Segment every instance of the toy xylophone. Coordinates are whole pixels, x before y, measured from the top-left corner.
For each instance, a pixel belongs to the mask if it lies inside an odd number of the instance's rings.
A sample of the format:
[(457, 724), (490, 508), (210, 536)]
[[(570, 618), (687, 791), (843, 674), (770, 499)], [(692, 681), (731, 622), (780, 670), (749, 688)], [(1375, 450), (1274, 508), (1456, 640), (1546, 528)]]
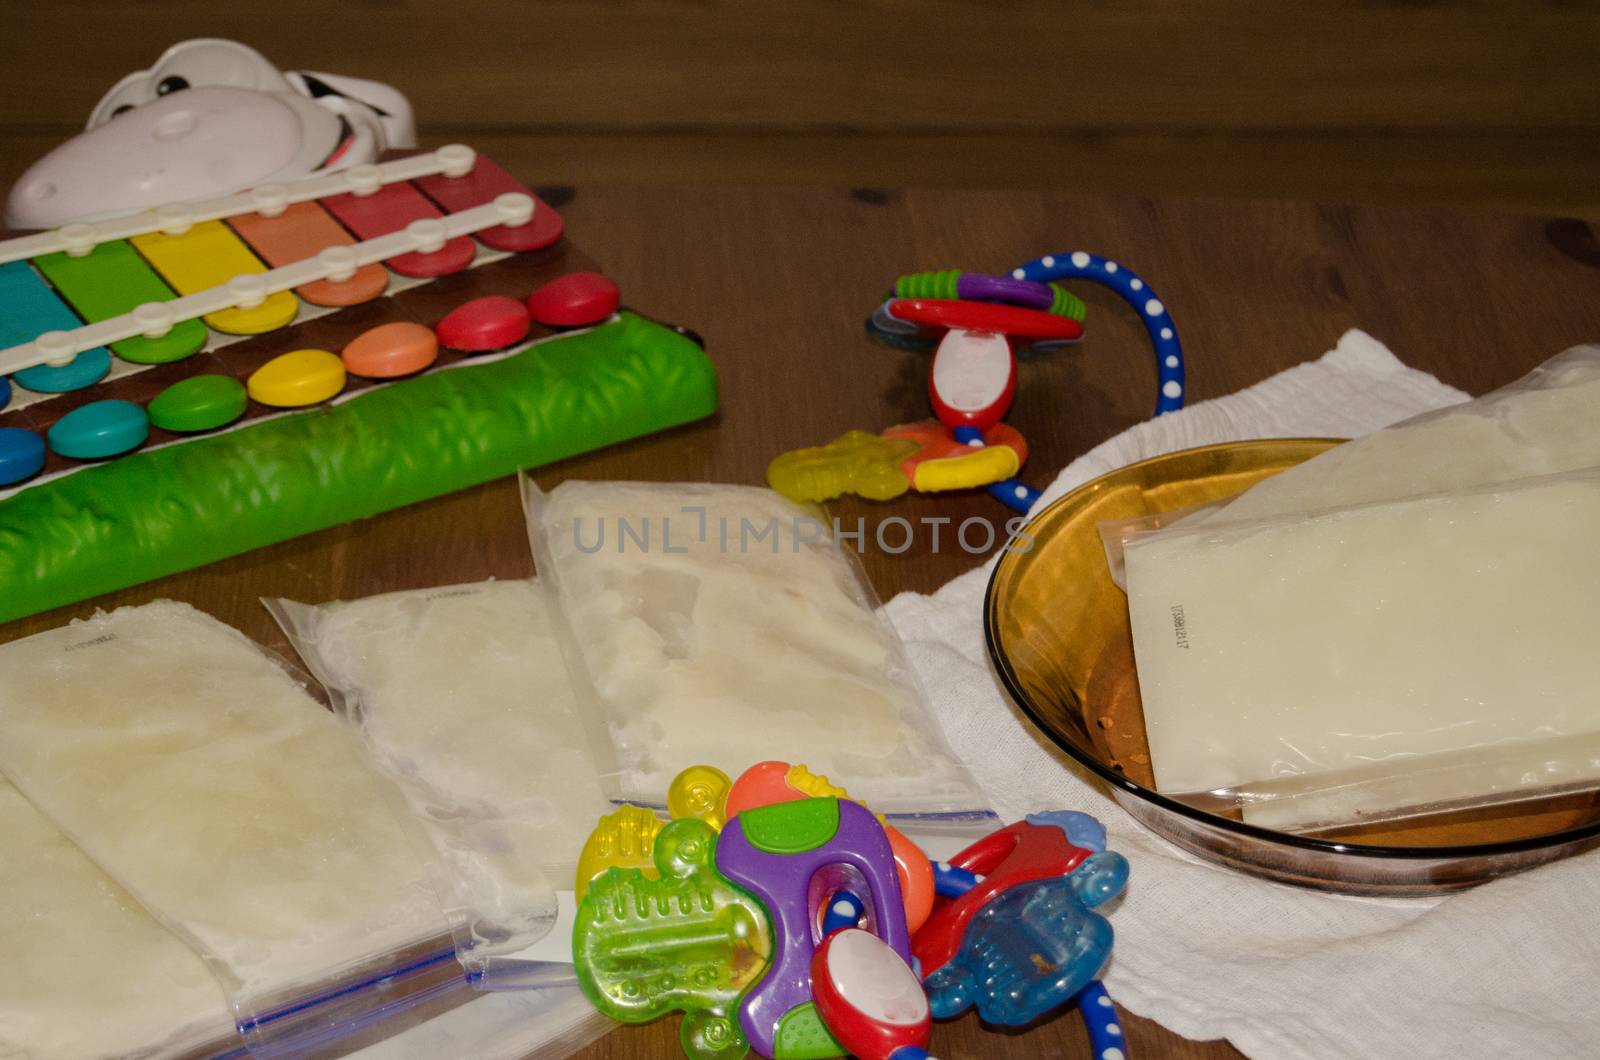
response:
[(273, 331), (309, 314), (371, 301), (398, 284), (449, 275), (471, 266), (483, 251), (516, 252), (548, 247), (562, 236), (562, 219), (501, 168), (459, 144), (430, 154), (352, 169), (207, 201), (174, 204), (115, 220), (73, 225), (0, 243), (0, 374), (37, 395), (79, 390), (109, 375), (113, 352), (126, 367), (174, 362), (236, 337)]
[[(677, 333), (626, 313), (578, 334), (535, 325), (527, 341), (486, 356), (483, 342), (444, 340), (427, 371), (397, 380), (431, 361), (432, 328), (453, 308), (487, 294), (524, 299), (537, 287), (590, 265), (562, 242), (561, 216), (493, 162), (459, 145), (420, 155), (0, 241), (0, 621), (79, 599), (710, 414), (716, 403), (715, 373), (701, 350)], [(385, 323), (425, 331), (430, 354), (386, 372), (383, 356), (356, 356), (351, 342)]]

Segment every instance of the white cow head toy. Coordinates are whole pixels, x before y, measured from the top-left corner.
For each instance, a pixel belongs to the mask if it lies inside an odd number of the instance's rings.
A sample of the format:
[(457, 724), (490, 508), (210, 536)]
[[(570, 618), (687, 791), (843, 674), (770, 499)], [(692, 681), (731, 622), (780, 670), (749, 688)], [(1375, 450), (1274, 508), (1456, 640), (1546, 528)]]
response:
[(386, 149), (416, 146), (411, 106), (395, 88), (367, 80), (309, 72), (281, 72), (253, 48), (223, 39), (196, 39), (171, 46), (150, 69), (128, 75), (111, 88), (92, 111), (86, 131), (54, 149), (29, 168), (9, 194), (4, 221), (12, 229), (34, 229), (119, 215), (178, 201), (226, 195), (268, 182), (293, 179), (375, 160)]

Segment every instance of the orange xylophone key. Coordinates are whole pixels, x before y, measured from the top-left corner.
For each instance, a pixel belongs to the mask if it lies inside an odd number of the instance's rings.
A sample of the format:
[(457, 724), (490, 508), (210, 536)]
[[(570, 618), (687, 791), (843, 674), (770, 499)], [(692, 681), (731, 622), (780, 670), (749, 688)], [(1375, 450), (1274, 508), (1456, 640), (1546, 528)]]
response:
[[(339, 223), (315, 202), (302, 202), (288, 206), (284, 212), (271, 218), (254, 212), (236, 216), (227, 222), (272, 268), (281, 267), (313, 257), (326, 247), (352, 244), (356, 241)], [(380, 264), (361, 266), (351, 279), (343, 281), (321, 280), (295, 288), (295, 293), (311, 304), (332, 307), (342, 307), (361, 303), (379, 297), (388, 286), (388, 273)]]

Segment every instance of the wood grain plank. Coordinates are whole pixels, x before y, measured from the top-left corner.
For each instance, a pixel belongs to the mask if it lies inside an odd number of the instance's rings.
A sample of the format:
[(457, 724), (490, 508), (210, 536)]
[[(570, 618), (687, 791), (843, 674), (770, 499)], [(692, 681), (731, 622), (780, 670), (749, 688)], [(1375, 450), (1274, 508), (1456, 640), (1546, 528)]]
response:
[(1548, 214), (1600, 217), (1600, 137), (1576, 137), (1567, 133), (1452, 133), (1382, 136), (1363, 134), (1274, 135), (1228, 134), (1102, 136), (1067, 134), (949, 135), (653, 135), (531, 136), (482, 130), (440, 128), (435, 140), (470, 142), (536, 184), (807, 184), (840, 187), (971, 187), (1048, 188), (1096, 193), (1304, 199), (1384, 204), (1485, 206)]
[(165, 45), (203, 32), (251, 42), (284, 67), (321, 69), (390, 81), (409, 94), (427, 120), (451, 126), (486, 124), (544, 133), (737, 130), (954, 132), (1251, 130), (1594, 129), (1600, 121), (1600, 78), (1595, 77), (1600, 15), (1592, 5), (1513, 0), (1501, 4), (1307, 1), (1290, 9), (1261, 0), (1184, 4), (1139, 0), (1114, 5), (1086, 4), (801, 0), (782, 5), (644, 0), (610, 4), (500, 0), (358, 0), (334, 5), (308, 0), (241, 6), (188, 0), (15, 5), (7, 14), (7, 92), (0, 94), (0, 126), (21, 130), (75, 126), (111, 80), (150, 63)]
[[(1089, 193), (1307, 199), (1393, 205), (1458, 205), (1600, 219), (1600, 137), (1574, 137), (1566, 133), (1462, 134), (1374, 137), (1205, 135), (1193, 137), (950, 136), (718, 135), (531, 135), (441, 127), (426, 136), (429, 143), (466, 142), (496, 159), (531, 185), (610, 184), (761, 184), (848, 187), (996, 187), (1066, 189)], [(8, 187), (30, 163), (61, 140), (56, 134), (0, 134), (0, 188)]]

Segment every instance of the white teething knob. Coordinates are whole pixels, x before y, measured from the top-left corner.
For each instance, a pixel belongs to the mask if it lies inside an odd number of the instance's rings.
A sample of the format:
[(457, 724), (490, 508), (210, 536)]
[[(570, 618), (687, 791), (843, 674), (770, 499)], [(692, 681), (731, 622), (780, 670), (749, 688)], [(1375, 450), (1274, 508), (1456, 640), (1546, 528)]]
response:
[(407, 225), (405, 230), (412, 240), (415, 247), (419, 252), (426, 253), (436, 252), (443, 248), (448, 238), (448, 232), (443, 222), (435, 218), (427, 218), (414, 221)]
[(186, 205), (176, 203), (159, 206), (155, 211), (162, 233), (173, 237), (180, 236), (189, 231), (193, 224), (192, 213)]
[(82, 257), (90, 253), (96, 245), (95, 230), (90, 224), (79, 222), (66, 225), (58, 231), (66, 253), (72, 257)]

